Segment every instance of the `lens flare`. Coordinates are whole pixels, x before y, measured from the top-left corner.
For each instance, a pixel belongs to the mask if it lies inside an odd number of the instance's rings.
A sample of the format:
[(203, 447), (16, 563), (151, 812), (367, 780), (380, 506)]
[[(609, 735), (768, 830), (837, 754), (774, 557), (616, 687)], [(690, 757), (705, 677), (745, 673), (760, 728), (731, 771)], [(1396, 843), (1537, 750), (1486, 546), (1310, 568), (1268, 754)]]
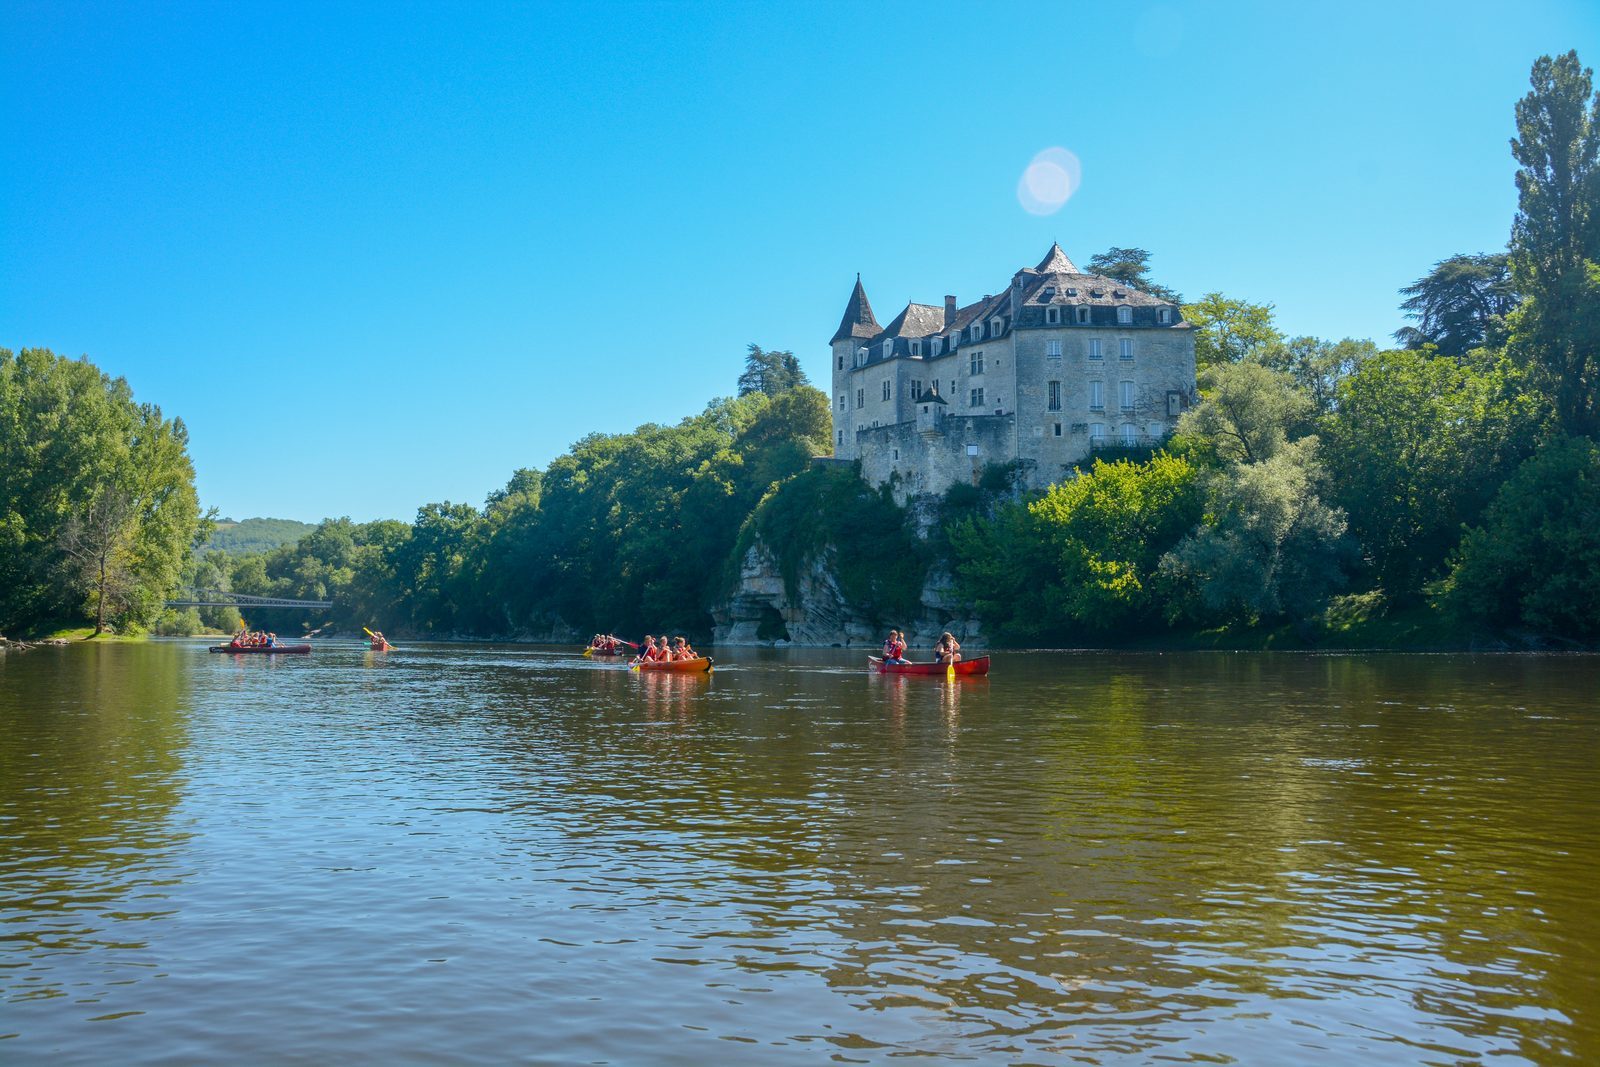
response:
[(1081, 166), (1077, 156), (1062, 147), (1050, 147), (1038, 153), (1024, 171), (1018, 184), (1017, 194), (1021, 206), (1028, 212), (1038, 215), (1049, 215), (1058, 212), (1076, 191), (1081, 181)]

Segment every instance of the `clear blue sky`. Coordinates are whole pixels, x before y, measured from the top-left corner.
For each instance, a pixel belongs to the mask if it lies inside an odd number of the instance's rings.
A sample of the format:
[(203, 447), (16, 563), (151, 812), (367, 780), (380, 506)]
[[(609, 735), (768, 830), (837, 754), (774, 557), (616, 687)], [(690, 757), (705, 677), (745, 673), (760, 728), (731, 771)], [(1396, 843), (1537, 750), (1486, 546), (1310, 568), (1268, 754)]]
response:
[[(1507, 141), (1533, 58), (1574, 47), (1588, 64), (1600, 63), (1600, 3), (1548, 3), (841, 5), (124, 5), (0, 0), (0, 345), (84, 354), (189, 425), (203, 502), (233, 516), (407, 518), (429, 500), (480, 501), (518, 466), (543, 466), (583, 434), (677, 420), (732, 389), (748, 342), (795, 351), (815, 380), (827, 380), (827, 344), (858, 270), (882, 322), (909, 299), (980, 298), (1059, 240), (1080, 261), (1114, 243), (1151, 249), (1156, 278), (1193, 297), (1210, 290), (1274, 304), (1288, 332), (1383, 339), (1401, 324), (1395, 292), (1445, 255), (1503, 248), (1515, 203)], [(1082, 187), (1057, 215), (1031, 215), (1018, 204), (1017, 180), (1035, 153), (1059, 145), (1082, 160)]]

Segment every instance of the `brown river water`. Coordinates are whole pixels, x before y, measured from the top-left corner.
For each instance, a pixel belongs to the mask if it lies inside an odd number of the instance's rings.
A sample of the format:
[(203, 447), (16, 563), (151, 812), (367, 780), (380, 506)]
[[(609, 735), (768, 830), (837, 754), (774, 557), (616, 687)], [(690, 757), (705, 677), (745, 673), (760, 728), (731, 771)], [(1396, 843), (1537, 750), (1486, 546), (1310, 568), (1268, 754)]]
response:
[(0, 1064), (279, 1063), (880, 1063), (916, 1056), (943, 1063), (1600, 1063), (1600, 656), (998, 653), (989, 679), (882, 677), (862, 671), (863, 652), (723, 650), (711, 676), (643, 675), (540, 647), (429, 645), (381, 656), (329, 641), (308, 658), (209, 656), (200, 643), (161, 641), (0, 655)]

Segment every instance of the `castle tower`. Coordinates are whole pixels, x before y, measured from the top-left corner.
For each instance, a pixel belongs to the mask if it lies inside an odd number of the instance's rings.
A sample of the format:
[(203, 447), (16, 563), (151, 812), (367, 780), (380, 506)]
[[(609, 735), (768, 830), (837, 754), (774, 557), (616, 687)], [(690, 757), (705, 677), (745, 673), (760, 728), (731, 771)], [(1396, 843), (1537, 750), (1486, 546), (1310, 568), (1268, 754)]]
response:
[(831, 341), (832, 373), (832, 390), (829, 404), (833, 419), (834, 457), (844, 459), (858, 459), (855, 436), (856, 416), (854, 395), (851, 388), (852, 371), (856, 363), (856, 351), (883, 330), (876, 319), (858, 274), (839, 327)]

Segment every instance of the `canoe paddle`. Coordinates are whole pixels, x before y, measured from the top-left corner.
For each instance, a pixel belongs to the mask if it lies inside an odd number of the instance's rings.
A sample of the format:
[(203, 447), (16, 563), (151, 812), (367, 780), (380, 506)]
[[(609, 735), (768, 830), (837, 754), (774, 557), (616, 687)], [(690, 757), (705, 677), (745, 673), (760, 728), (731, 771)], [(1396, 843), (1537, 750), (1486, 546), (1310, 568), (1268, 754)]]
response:
[[(363, 627), (364, 632), (368, 634), (369, 638), (376, 639), (376, 635), (369, 629)], [(384, 643), (388, 650), (397, 651), (397, 649), (384, 638)]]

